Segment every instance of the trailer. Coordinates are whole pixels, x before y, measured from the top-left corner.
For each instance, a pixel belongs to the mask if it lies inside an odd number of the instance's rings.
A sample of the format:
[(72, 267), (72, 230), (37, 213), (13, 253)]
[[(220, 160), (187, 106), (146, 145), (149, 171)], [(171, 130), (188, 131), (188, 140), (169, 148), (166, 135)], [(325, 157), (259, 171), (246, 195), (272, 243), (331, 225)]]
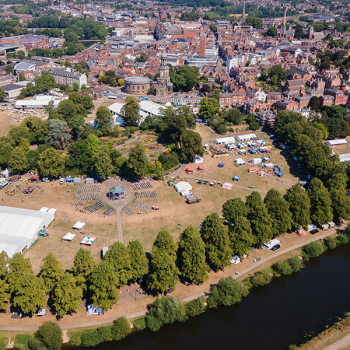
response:
[(199, 203), (201, 200), (201, 198), (199, 197), (190, 196), (192, 197), (188, 197), (186, 201), (187, 204)]

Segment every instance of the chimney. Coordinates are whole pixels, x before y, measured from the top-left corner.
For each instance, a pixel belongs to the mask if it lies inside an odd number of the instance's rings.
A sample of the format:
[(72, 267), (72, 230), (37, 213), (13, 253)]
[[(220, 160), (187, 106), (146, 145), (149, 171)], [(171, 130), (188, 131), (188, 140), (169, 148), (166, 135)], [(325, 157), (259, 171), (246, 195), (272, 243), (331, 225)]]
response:
[(205, 57), (206, 55), (206, 35), (201, 34), (203, 35), (200, 36), (200, 40), (199, 55), (201, 57)]

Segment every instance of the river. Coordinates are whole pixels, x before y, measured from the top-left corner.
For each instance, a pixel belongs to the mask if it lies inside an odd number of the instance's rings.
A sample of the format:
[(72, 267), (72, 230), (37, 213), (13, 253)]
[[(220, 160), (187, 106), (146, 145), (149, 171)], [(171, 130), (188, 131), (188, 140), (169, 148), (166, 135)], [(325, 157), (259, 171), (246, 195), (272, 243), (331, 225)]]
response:
[[(186, 322), (164, 326), (159, 331), (154, 333), (147, 330), (140, 332), (136, 332), (120, 342), (106, 342), (96, 346), (95, 350), (112, 350), (116, 349), (131, 350), (141, 349), (150, 350), (190, 350), (217, 349), (254, 350), (258, 349), (283, 350), (290, 344), (299, 344), (325, 329), (325, 326), (330, 324), (345, 311), (350, 311), (349, 297), (350, 283), (350, 252), (349, 245), (342, 245), (334, 250), (328, 250), (320, 257), (307, 262), (302, 271), (291, 276), (276, 278), (268, 286), (256, 288), (238, 305), (209, 310), (205, 313)], [(86, 349), (78, 346), (75, 350)], [(72, 348), (65, 345), (64, 349)]]

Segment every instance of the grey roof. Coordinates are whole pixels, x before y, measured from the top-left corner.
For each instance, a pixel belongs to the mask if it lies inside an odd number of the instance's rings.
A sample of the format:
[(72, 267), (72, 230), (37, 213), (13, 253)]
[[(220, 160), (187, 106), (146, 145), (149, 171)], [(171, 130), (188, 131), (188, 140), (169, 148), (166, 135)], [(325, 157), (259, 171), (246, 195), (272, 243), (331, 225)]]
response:
[(147, 77), (140, 77), (134, 76), (136, 77), (129, 77), (124, 79), (124, 82), (135, 84), (143, 84), (150, 83), (151, 81), (151, 79)]
[(119, 185), (116, 185), (112, 187), (109, 190), (110, 193), (116, 194), (120, 194), (125, 192), (125, 188)]
[(36, 65), (31, 62), (21, 62), (17, 64), (16, 64), (14, 68), (15, 70), (20, 71), (26, 71), (30, 70), (31, 67), (36, 67), (34, 66)]
[(45, 70), (53, 76), (60, 76), (70, 78), (79, 78), (82, 74), (78, 72), (72, 71), (70, 71), (65, 68), (49, 68)]
[(4, 92), (8, 92), (20, 89), (25, 88), (25, 86), (18, 84), (17, 84), (13, 83), (15, 84), (10, 84), (2, 86), (2, 88), (6, 91)]

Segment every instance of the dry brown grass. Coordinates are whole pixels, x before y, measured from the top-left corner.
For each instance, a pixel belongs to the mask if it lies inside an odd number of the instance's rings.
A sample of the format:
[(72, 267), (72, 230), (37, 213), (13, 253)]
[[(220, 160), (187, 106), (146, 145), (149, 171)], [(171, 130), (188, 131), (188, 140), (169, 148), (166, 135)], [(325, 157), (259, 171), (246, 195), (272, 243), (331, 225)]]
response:
[[(15, 126), (19, 126), (20, 122), (15, 121), (9, 118), (8, 115), (9, 112), (6, 110), (2, 111), (0, 108), (0, 121), (1, 125), (0, 130), (0, 136), (6, 136), (11, 128)], [(1, 108), (1, 103), (0, 106)]]

